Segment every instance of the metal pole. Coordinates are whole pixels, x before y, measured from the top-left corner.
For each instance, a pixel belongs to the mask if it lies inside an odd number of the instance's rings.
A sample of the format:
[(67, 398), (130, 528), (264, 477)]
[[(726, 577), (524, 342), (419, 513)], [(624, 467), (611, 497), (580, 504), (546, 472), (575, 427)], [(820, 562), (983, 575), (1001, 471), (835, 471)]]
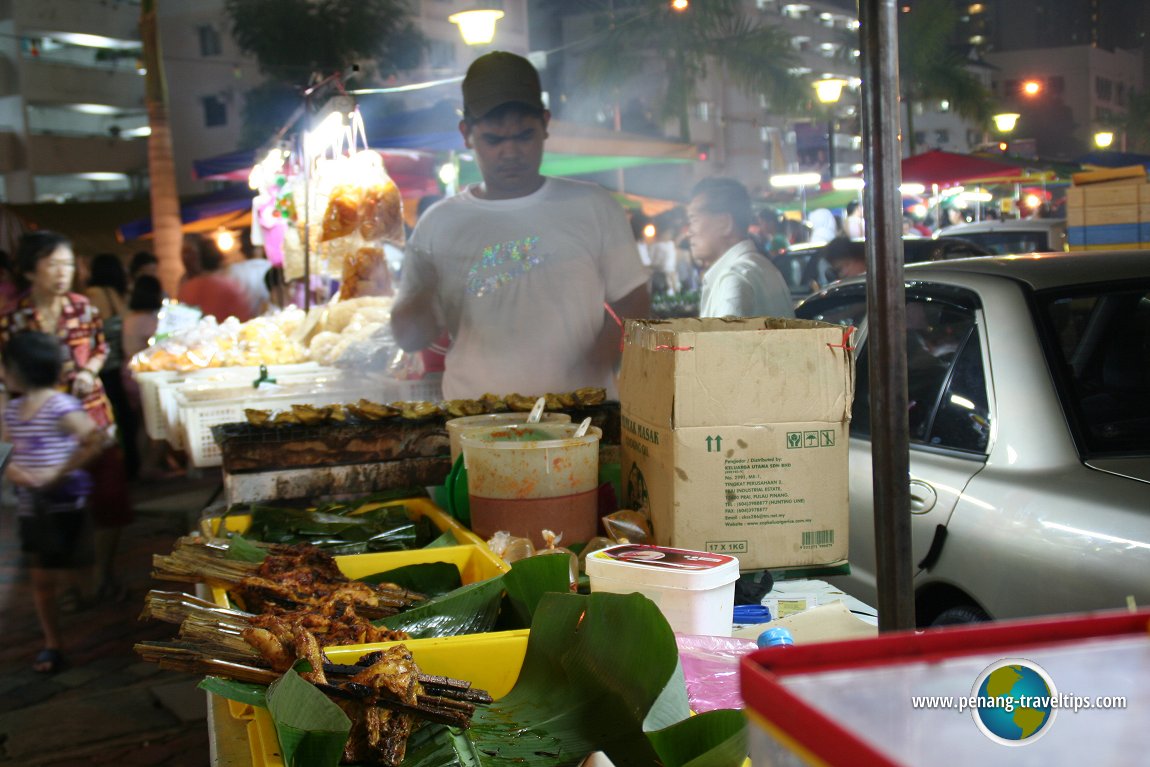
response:
[(867, 230), (866, 246), (868, 267), (867, 300), (871, 433), (879, 624), (880, 631), (911, 629), (915, 624), (910, 518), (906, 361), (906, 326), (901, 233), (899, 107), (897, 10), (895, 0), (860, 0), (864, 156), (868, 177), (864, 193)]
[(828, 181), (833, 182), (835, 178), (835, 125), (833, 110), (833, 105), (829, 110), (830, 114), (827, 125), (828, 147), (828, 156), (829, 172)]

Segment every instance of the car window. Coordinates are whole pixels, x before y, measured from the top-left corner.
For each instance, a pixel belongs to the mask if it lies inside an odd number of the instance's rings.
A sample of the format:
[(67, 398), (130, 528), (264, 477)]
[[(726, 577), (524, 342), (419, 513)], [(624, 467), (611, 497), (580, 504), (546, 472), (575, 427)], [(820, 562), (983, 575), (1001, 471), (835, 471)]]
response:
[(1047, 241), (1046, 233), (1041, 231), (1014, 231), (982, 232), (964, 232), (956, 236), (972, 242), (998, 255), (1024, 253), (1054, 249)]
[(928, 444), (955, 449), (984, 453), (988, 445), (990, 428), (990, 414), (986, 382), (980, 343), (978, 334), (972, 327), (967, 340), (957, 358), (951, 374), (950, 381), (944, 392), (932, 425), (929, 429)]
[(1124, 286), (1110, 290), (1043, 295), (1039, 302), (1040, 328), (1080, 452), (1087, 454), (1147, 454), (1150, 450), (1150, 287)]
[[(924, 293), (907, 292), (907, 342), (908, 428), (911, 443), (968, 451), (985, 452), (991, 421), (982, 356), (977, 336), (974, 306), (941, 300)], [(855, 396), (852, 413), (851, 434), (857, 436), (869, 436), (871, 427), (869, 408), (869, 362), (866, 350), (862, 348), (858, 358)]]
[(852, 285), (825, 296), (816, 296), (806, 300), (796, 309), (796, 316), (801, 319), (816, 320), (846, 326), (859, 326), (866, 314), (866, 303), (865, 284)]

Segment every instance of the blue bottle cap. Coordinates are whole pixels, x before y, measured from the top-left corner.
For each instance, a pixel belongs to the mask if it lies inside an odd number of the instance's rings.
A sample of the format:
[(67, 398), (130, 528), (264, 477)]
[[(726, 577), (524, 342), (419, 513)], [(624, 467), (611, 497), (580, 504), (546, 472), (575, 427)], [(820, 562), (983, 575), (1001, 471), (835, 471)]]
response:
[(762, 632), (757, 639), (757, 645), (761, 648), (779, 646), (793, 646), (793, 638), (790, 631), (786, 628), (780, 627), (776, 627)]
[(762, 605), (756, 604), (735, 605), (733, 612), (733, 622), (737, 624), (750, 625), (765, 623), (771, 621), (771, 614), (768, 608)]

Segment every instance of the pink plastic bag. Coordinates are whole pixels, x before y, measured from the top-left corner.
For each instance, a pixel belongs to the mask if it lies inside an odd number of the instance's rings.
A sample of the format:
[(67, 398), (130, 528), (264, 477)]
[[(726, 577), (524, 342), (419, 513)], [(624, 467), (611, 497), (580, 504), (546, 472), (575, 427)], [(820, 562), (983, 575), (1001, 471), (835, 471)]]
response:
[(689, 701), (692, 711), (699, 713), (720, 709), (742, 709), (743, 705), (739, 687), (739, 661), (742, 656), (756, 649), (758, 645), (753, 640), (728, 637), (680, 634), (676, 633), (675, 637), (684, 673)]

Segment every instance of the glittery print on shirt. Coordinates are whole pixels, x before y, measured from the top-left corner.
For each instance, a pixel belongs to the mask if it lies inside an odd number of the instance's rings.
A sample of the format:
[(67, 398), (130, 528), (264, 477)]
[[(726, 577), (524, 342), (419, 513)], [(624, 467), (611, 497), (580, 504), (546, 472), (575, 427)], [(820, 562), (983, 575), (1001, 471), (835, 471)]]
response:
[(489, 294), (513, 282), (527, 272), (543, 263), (543, 257), (538, 248), (540, 238), (535, 235), (518, 240), (496, 244), (485, 247), (480, 260), (472, 266), (468, 273), (467, 290), (472, 297), (479, 298)]

